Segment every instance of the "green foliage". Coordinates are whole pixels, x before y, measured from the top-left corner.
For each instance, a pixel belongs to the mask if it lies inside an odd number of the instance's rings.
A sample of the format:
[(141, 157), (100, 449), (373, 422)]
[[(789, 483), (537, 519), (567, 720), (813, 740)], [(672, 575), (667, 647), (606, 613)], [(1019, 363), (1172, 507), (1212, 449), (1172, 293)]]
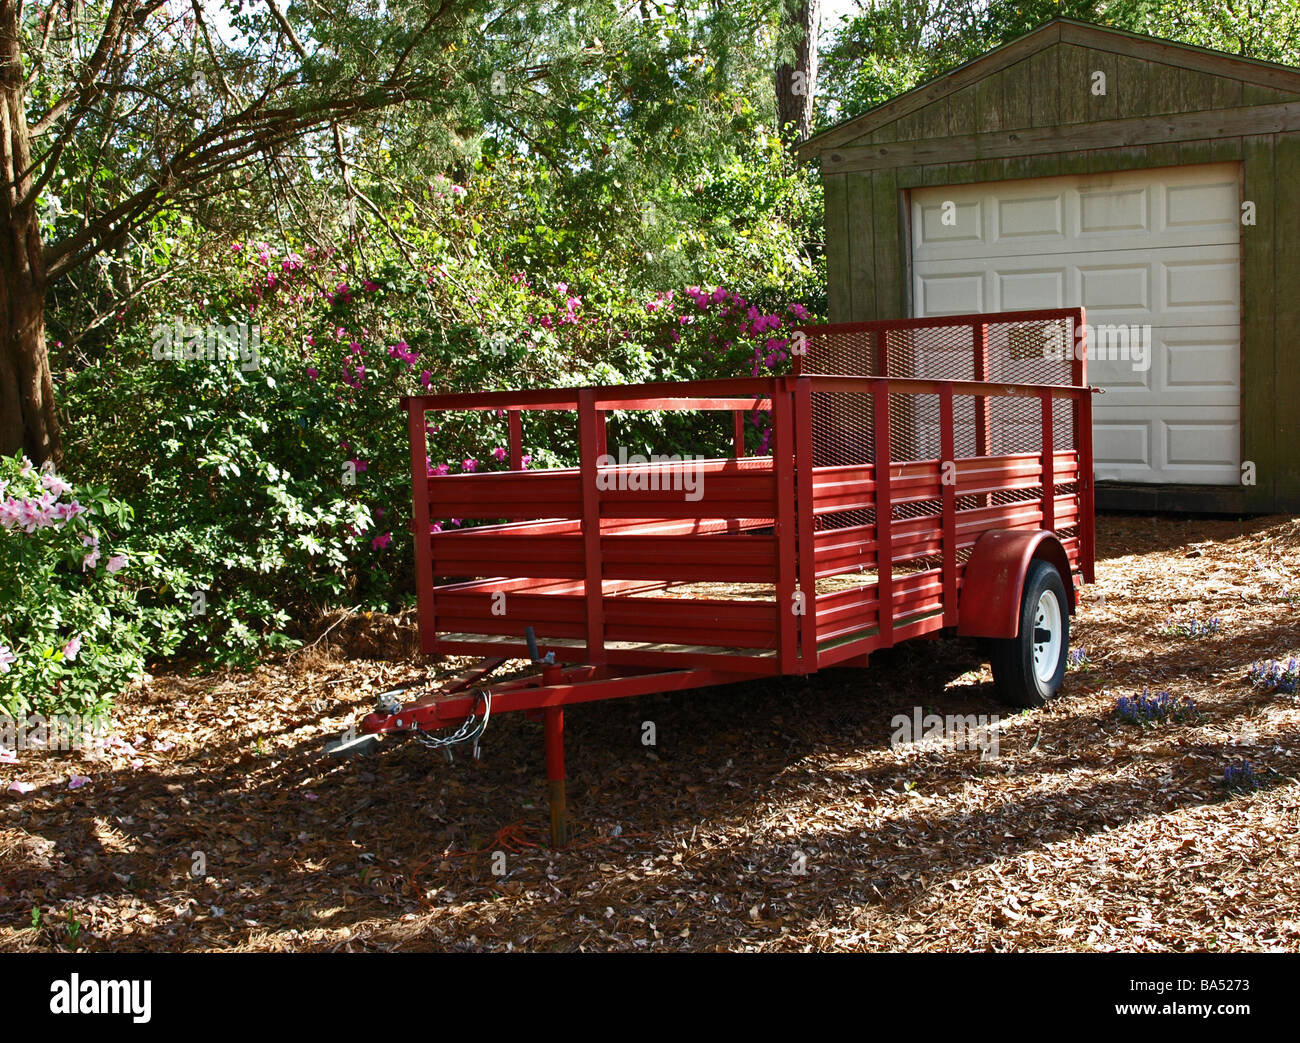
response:
[(29, 713), (97, 716), (131, 679), (142, 672), (148, 641), (165, 652), (166, 644), (152, 628), (152, 620), (138, 611), (134, 594), (135, 576), (154, 566), (153, 559), (123, 552), (132, 520), (132, 510), (100, 488), (82, 488), (78, 493), (56, 473), (38, 471), (21, 456), (0, 459), (0, 716), (25, 719)]
[[(143, 14), (93, 78), (104, 85), (64, 110), (58, 99), (80, 96), (85, 40), (98, 39), (104, 12), (95, 5), (50, 24), (29, 4), (22, 27), (32, 121), (52, 110), (40, 226), (57, 266), (49, 323), (72, 474), (108, 486), (135, 514), (122, 543), (132, 562), (130, 589), (151, 648), (212, 663), (249, 664), (320, 609), (341, 604), (396, 607), (411, 591), (409, 455), (401, 393), (614, 383), (747, 373), (784, 364), (776, 328), (757, 328), (754, 316), (791, 321), (790, 301), (824, 312), (821, 185), (772, 137), (772, 67), (782, 0), (707, 5), (585, 3), (414, 3), (250, 4), (229, 0), (220, 19), (213, 8)], [(504, 467), (506, 419), (488, 413), (439, 416), (429, 431), (429, 467), (457, 471)], [(669, 452), (723, 448), (730, 430), (672, 414), (621, 418), (620, 437)], [(529, 418), (524, 451), (539, 464), (574, 462), (574, 434), (562, 415)], [(682, 289), (706, 286), (711, 299), (700, 308)], [(232, 333), (245, 354), (219, 351)]]
[[(112, 340), (67, 375), (64, 395), (74, 420), (67, 453), (78, 473), (108, 483), (136, 512), (132, 551), (144, 560), (137, 594), (179, 651), (215, 663), (250, 664), (266, 647), (284, 644), (292, 622), (339, 603), (394, 608), (412, 591), (407, 420), (396, 399), (405, 393), (637, 382), (767, 372), (785, 362), (777, 324), (795, 321), (787, 289), (820, 285), (820, 256), (804, 240), (819, 202), (806, 173), (795, 172), (783, 151), (764, 140), (754, 154), (663, 192), (677, 213), (712, 222), (710, 234), (663, 243), (664, 272), (694, 271), (727, 294), (699, 308), (690, 293), (652, 290), (637, 263), (635, 227), (614, 222), (605, 247), (580, 232), (574, 216), (545, 220), (550, 197), (537, 186), (540, 166), (525, 159), (480, 164), (465, 185), (434, 175), (414, 197), (418, 204), (395, 229), (405, 247), (363, 238), (337, 250), (239, 241), (208, 249), (188, 270), (165, 266), (166, 279), (118, 322)], [(469, 412), (433, 416), (428, 434), (430, 468), (441, 473), (504, 468), (508, 438), (505, 417)], [(723, 426), (667, 414), (626, 418), (617, 437), (659, 451), (722, 451), (731, 435)], [(575, 434), (561, 414), (528, 417), (524, 451), (538, 465), (576, 462)]]

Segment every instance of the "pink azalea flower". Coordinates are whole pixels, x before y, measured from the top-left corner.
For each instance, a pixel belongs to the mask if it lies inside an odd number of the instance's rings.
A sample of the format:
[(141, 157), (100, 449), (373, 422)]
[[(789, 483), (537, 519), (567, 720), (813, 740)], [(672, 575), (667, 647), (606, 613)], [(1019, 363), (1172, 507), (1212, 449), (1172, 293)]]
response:
[(479, 462), (473, 458), (467, 458), (462, 463), (463, 472), (472, 472), (476, 471)]
[(376, 537), (371, 541), (373, 549), (382, 549), (387, 547), (391, 541), (391, 532), (388, 532)]
[(44, 488), (50, 492), (53, 496), (57, 497), (67, 492), (71, 491), (71, 486), (54, 473), (48, 473), (42, 476), (41, 483)]
[(17, 661), (17, 656), (5, 645), (0, 645), (0, 673), (8, 673), (12, 667), (9, 665)]
[(63, 646), (62, 653), (66, 661), (75, 661), (81, 648), (82, 641), (80, 635), (75, 635)]
[(492, 450), (492, 454), (498, 462), (504, 461), (508, 455), (507, 450), (501, 447), (497, 447)]
[(68, 789), (75, 790), (83, 787), (91, 781), (90, 777), (74, 774), (69, 778), (68, 785)]
[(106, 569), (110, 574), (115, 573), (125, 567), (128, 562), (127, 555), (118, 553), (110, 557), (106, 563)]

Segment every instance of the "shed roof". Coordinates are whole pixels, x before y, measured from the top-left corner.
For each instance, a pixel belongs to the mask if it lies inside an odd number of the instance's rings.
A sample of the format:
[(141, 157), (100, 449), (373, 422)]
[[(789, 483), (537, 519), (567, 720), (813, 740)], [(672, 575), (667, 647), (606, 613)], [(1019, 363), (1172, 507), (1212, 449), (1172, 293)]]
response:
[(1300, 69), (1057, 16), (1033, 30), (911, 90), (810, 137), (797, 151), (804, 161), (821, 152), (854, 140), (1056, 44), (1065, 43), (1116, 53), (1284, 91), (1300, 94)]

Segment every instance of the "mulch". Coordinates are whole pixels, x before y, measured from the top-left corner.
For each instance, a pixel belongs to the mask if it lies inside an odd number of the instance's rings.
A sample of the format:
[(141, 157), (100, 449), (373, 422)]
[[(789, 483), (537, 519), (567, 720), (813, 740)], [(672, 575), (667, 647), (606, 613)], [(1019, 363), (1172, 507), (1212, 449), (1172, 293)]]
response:
[[(367, 712), (377, 692), (423, 678), (411, 618), (339, 614), (323, 622), (320, 643), (247, 672), (199, 676), (160, 672), (119, 700), (114, 744), (104, 756), (27, 751), (0, 767), (0, 950), (1137, 950), (1300, 950), (1300, 701), (1242, 683), (1251, 661), (1300, 654), (1300, 520), (1275, 517), (1247, 520), (1105, 516), (1099, 520), (1098, 584), (1085, 589), (1071, 644), (1088, 658), (1068, 675), (1064, 697), (1042, 710), (1011, 712), (993, 701), (990, 674), (971, 641), (920, 642), (874, 656), (871, 668), (580, 706), (566, 714), (572, 846), (549, 850), (540, 725), (513, 714), (492, 720), (479, 762), (460, 754), (451, 762), (413, 741), (393, 741), (366, 758), (324, 758), (320, 748)], [(998, 757), (935, 739), (891, 746), (892, 717), (924, 713), (1001, 715)], [(1143, 728), (1118, 720), (1115, 700), (1147, 689), (1194, 700), (1196, 719)], [(1260, 788), (1229, 790), (1224, 768), (1251, 762)], [(1180, 637), (1170, 621), (1220, 621), (1211, 637)]]

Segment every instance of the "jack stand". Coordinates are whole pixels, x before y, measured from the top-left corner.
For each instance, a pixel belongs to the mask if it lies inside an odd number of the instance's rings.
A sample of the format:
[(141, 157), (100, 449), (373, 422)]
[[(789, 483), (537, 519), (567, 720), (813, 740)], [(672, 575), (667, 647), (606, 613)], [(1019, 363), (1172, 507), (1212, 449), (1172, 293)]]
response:
[(558, 706), (545, 708), (544, 717), (545, 749), (549, 804), (551, 821), (551, 842), (553, 848), (558, 849), (567, 846), (568, 838), (563, 735), (563, 708)]

